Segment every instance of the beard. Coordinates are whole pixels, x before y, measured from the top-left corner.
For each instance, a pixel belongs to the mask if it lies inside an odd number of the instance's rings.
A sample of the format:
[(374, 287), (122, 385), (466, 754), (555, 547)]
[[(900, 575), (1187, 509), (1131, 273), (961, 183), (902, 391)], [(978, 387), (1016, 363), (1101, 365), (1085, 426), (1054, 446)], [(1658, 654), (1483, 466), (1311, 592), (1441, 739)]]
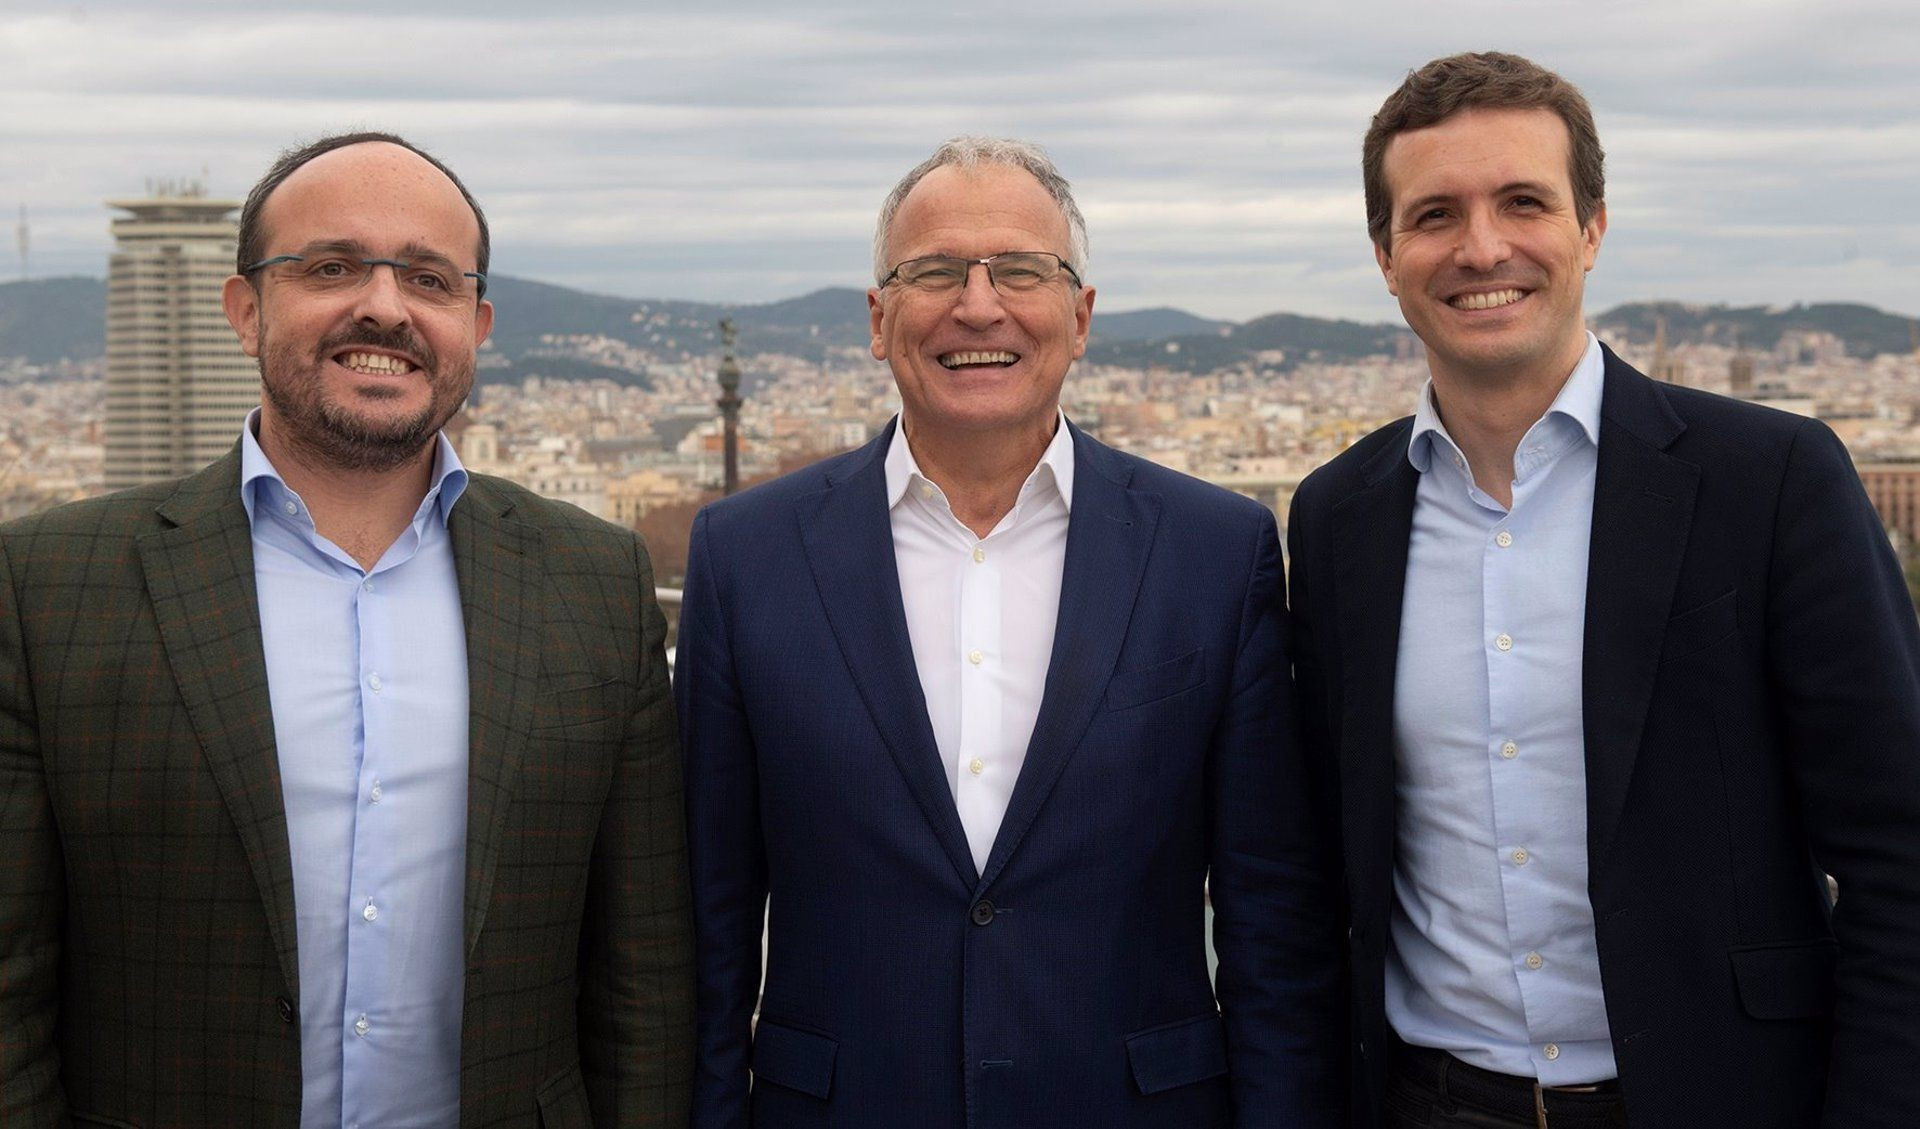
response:
[[(471, 388), (474, 366), (471, 355), (442, 367), (433, 349), (405, 328), (378, 329), (356, 324), (322, 340), (310, 356), (303, 356), (291, 344), (273, 343), (260, 351), (259, 366), (265, 396), (285, 425), (283, 438), (316, 464), (339, 470), (380, 472), (396, 470), (418, 457), (462, 404)], [(399, 351), (421, 362), (416, 374), (425, 379), (431, 397), (419, 411), (405, 414), (365, 413), (328, 386), (320, 370), (330, 358), (355, 345)], [(370, 408), (396, 395), (382, 388), (373, 394), (355, 390), (344, 395)]]

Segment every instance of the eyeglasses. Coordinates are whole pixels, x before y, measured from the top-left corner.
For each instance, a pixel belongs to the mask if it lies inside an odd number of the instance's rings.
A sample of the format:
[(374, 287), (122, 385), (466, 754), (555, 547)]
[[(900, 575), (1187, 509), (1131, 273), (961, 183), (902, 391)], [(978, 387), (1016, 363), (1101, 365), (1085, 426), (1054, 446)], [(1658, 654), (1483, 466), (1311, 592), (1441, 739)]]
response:
[(981, 258), (930, 256), (902, 261), (878, 283), (883, 288), (895, 281), (915, 290), (927, 293), (948, 293), (964, 288), (972, 266), (976, 264), (986, 266), (990, 283), (996, 291), (1017, 293), (1036, 290), (1064, 273), (1076, 289), (1083, 285), (1078, 273), (1059, 256), (1048, 252), (1021, 251), (1001, 253)]
[(453, 309), (484, 297), (487, 277), (479, 272), (459, 272), (446, 265), (428, 265), (387, 258), (355, 258), (342, 255), (308, 256), (288, 254), (266, 258), (241, 268), (242, 275), (271, 270), (284, 281), (310, 293), (324, 295), (350, 292), (367, 284), (378, 266), (392, 267), (406, 297), (429, 305)]

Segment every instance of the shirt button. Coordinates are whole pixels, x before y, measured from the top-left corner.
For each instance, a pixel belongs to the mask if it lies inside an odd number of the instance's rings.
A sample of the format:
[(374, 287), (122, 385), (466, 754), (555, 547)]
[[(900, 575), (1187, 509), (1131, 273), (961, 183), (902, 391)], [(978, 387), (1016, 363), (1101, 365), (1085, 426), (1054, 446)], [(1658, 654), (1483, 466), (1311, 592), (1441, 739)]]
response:
[(978, 665), (982, 663), (984, 659), (984, 655), (982, 651), (978, 649), (974, 649), (969, 652), (968, 657), (969, 662), (973, 664)]
[(983, 760), (976, 757), (971, 760), (968, 767), (971, 774), (978, 776), (982, 774), (986, 765)]
[(378, 804), (382, 797), (382, 786), (377, 780), (372, 783), (369, 793), (369, 799), (371, 803)]
[(365, 920), (369, 922), (376, 920), (378, 913), (376, 906), (370, 900), (363, 910), (362, 915)]
[(977, 563), (984, 563), (986, 556), (984, 548), (976, 546), (972, 552), (972, 559)]
[(1452, 456), (1453, 464), (1458, 468), (1464, 468), (1465, 464), (1464, 458), (1458, 454)]
[(1517, 743), (1510, 740), (1503, 743), (1500, 750), (1500, 755), (1504, 758), (1509, 760), (1517, 757), (1518, 751)]
[(920, 486), (920, 494), (923, 499), (934, 497), (935, 488), (932, 484), (924, 483)]
[(1525, 958), (1526, 967), (1532, 970), (1538, 970), (1543, 966), (1544, 961), (1540, 954), (1536, 952), (1530, 952)]
[(1509, 531), (1503, 530), (1496, 535), (1495, 540), (1496, 544), (1502, 548), (1510, 547), (1513, 542), (1512, 534)]
[(352, 1026), (356, 1036), (364, 1037), (370, 1029), (370, 1024), (368, 1018), (365, 1014), (361, 1014), (356, 1020)]
[(1557, 1045), (1553, 1043), (1545, 1044), (1544, 1051), (1545, 1056), (1549, 1061), (1556, 1060), (1560, 1054), (1560, 1050)]
[(283, 503), (284, 512), (290, 515), (297, 515), (299, 511), (299, 507), (297, 503), (291, 500), (288, 500)]
[(376, 693), (380, 692), (382, 688), (382, 681), (380, 676), (376, 673), (369, 675), (368, 684), (372, 690)]
[(1518, 865), (1525, 865), (1529, 860), (1531, 856), (1527, 849), (1525, 847), (1513, 849), (1510, 856), (1513, 862)]
[(1510, 635), (1502, 633), (1496, 637), (1495, 642), (1497, 649), (1503, 652), (1507, 652), (1511, 650), (1513, 646), (1513, 641)]
[(376, 588), (375, 583), (371, 578), (363, 582), (363, 590), (368, 593), (373, 593)]

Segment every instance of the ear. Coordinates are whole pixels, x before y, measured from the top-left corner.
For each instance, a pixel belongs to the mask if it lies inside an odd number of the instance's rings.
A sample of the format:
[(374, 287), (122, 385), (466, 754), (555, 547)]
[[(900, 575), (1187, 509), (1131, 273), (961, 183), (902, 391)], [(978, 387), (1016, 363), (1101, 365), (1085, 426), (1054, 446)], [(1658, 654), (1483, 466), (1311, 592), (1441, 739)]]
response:
[(1072, 355), (1076, 359), (1084, 356), (1089, 336), (1091, 316), (1095, 297), (1095, 288), (1088, 286), (1082, 286), (1075, 296), (1075, 330), (1074, 347)]
[(1584, 239), (1583, 266), (1585, 271), (1591, 271), (1594, 267), (1607, 225), (1607, 206), (1602, 202), (1589, 220), (1583, 233)]
[(885, 315), (881, 300), (881, 291), (875, 287), (867, 290), (870, 319), (870, 352), (874, 359), (884, 361), (888, 358), (883, 331)]
[(476, 349), (489, 337), (494, 319), (494, 308), (491, 302), (483, 299), (479, 302), (476, 310), (474, 344)]
[(260, 322), (259, 317), (260, 295), (246, 277), (236, 274), (225, 279), (222, 290), (222, 305), (226, 318), (239, 339), (243, 352), (250, 357), (259, 357)]
[(1398, 297), (1398, 285), (1391, 259), (1390, 252), (1385, 244), (1375, 242), (1373, 246), (1376, 261), (1383, 275), (1389, 294)]

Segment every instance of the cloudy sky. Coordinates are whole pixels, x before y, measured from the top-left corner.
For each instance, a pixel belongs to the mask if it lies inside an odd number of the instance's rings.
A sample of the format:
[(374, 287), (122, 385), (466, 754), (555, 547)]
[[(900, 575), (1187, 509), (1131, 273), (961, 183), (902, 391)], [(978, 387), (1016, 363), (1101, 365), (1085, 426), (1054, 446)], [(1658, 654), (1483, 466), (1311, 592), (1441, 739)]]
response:
[[(965, 132), (1017, 135), (1044, 143), (1071, 179), (1089, 220), (1101, 309), (1169, 305), (1236, 320), (1275, 311), (1397, 321), (1365, 242), (1357, 164), (1359, 139), (1371, 112), (1411, 66), (1450, 51), (1495, 48), (1525, 53), (1579, 83), (1592, 101), (1608, 156), (1610, 230), (1588, 292), (1590, 309), (1646, 298), (1745, 303), (1847, 300), (1920, 315), (1920, 10), (1909, 0), (1497, 0), (1220, 3), (1051, 0), (930, 6), (898, 1), (556, 3), (535, 16), (527, 3), (52, 3), (0, 0), (0, 219), (30, 211), (33, 275), (105, 273), (107, 198), (139, 195), (147, 178), (205, 175), (213, 194), (238, 196), (286, 144), (359, 126), (400, 131), (437, 153), (468, 181), (495, 224), (494, 271), (627, 296), (758, 302), (867, 280), (872, 216), (890, 184), (945, 136)], [(0, 279), (20, 276), (12, 246), (0, 248)]]

